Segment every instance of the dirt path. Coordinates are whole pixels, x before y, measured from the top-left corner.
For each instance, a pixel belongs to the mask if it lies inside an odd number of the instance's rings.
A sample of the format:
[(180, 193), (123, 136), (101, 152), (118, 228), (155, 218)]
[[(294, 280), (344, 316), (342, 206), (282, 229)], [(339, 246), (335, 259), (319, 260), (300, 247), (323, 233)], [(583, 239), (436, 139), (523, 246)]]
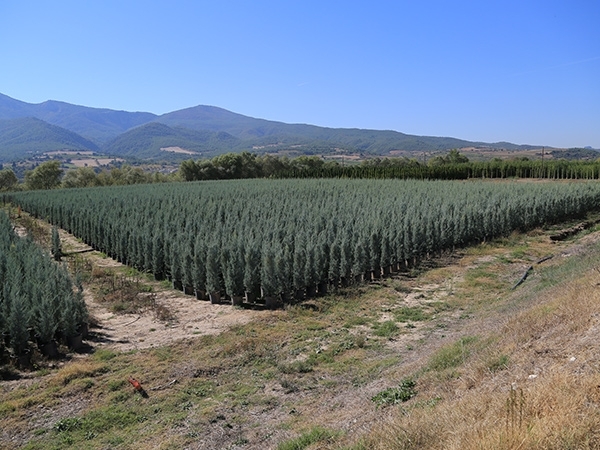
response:
[[(180, 340), (192, 338), (202, 335), (217, 335), (232, 326), (247, 323), (255, 317), (258, 311), (235, 308), (230, 305), (215, 305), (205, 301), (197, 301), (194, 296), (184, 295), (182, 292), (166, 288), (161, 282), (143, 280), (144, 286), (152, 288), (154, 300), (158, 308), (147, 308), (135, 314), (113, 313), (103, 304), (97, 300), (97, 296), (88, 287), (84, 291), (84, 297), (90, 313), (97, 325), (91, 329), (89, 344), (104, 346), (122, 351), (162, 346)], [(95, 251), (72, 235), (63, 230), (59, 231), (64, 252), (71, 255), (76, 254), (96, 268), (113, 270), (117, 272), (126, 270), (126, 266)], [(157, 311), (163, 311), (162, 317), (157, 317)]]

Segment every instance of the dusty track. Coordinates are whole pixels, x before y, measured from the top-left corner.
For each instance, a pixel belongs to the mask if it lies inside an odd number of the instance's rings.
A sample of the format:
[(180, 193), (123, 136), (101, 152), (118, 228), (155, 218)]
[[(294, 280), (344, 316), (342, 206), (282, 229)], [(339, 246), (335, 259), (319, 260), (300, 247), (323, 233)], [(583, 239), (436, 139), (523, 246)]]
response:
[[(246, 323), (252, 320), (258, 311), (238, 309), (226, 304), (214, 305), (206, 301), (198, 301), (193, 297), (165, 287), (162, 283), (144, 279), (143, 284), (151, 287), (156, 304), (168, 312), (169, 318), (158, 318), (155, 309), (149, 308), (134, 314), (115, 314), (108, 309), (89, 288), (84, 289), (85, 300), (91, 314), (98, 326), (91, 329), (89, 344), (105, 346), (123, 351), (161, 346), (180, 340), (210, 334), (218, 334), (234, 325)], [(90, 263), (96, 268), (113, 270), (117, 272), (126, 270), (126, 266), (95, 251), (64, 230), (59, 230), (64, 253), (76, 254)]]

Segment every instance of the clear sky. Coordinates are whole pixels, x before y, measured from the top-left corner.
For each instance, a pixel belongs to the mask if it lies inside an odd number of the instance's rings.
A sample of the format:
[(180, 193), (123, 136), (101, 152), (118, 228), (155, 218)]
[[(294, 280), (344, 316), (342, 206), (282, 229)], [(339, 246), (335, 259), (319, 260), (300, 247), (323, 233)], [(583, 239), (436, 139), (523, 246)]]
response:
[(591, 146), (600, 149), (600, 0), (494, 1), (388, 0), (279, 0), (143, 1), (139, 0), (65, 1), (0, 0), (0, 93), (34, 104), (50, 99), (82, 105), (160, 114), (201, 104), (217, 106), (249, 116), (292, 123), (306, 123), (331, 127), (390, 129), (411, 134), (454, 137), (488, 142), (505, 141), (561, 147)]

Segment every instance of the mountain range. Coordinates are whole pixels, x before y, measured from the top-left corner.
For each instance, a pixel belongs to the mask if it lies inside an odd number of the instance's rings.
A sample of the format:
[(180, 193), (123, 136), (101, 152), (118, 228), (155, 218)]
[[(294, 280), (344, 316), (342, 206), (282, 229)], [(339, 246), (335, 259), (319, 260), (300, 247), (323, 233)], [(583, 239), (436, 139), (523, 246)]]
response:
[(506, 142), (494, 143), (473, 142), (449, 137), (416, 136), (388, 130), (329, 128), (303, 124), (292, 124), (249, 117), (213, 106), (197, 106), (159, 115), (146, 112), (132, 112), (86, 107), (58, 101), (48, 101), (38, 104), (31, 104), (0, 94), (0, 162), (6, 162), (53, 150), (91, 151), (128, 158), (154, 160), (212, 156), (226, 152), (247, 150), (257, 152), (290, 150), (298, 154), (327, 154), (341, 152), (384, 156), (397, 151), (409, 152), (442, 151), (455, 148), (484, 147), (511, 150), (524, 150), (539, 147), (510, 144)]

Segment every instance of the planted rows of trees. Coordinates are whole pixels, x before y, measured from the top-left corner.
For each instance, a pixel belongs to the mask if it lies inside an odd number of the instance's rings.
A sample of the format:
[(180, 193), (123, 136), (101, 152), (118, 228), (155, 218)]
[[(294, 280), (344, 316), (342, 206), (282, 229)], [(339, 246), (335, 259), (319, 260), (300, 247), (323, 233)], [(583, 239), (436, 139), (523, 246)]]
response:
[(427, 164), (422, 164), (417, 161), (400, 158), (381, 159), (377, 158), (365, 161), (361, 164), (345, 166), (334, 164), (298, 168), (293, 167), (281, 171), (277, 176), (283, 178), (364, 178), (387, 179), (391, 178), (404, 179), (453, 180), (492, 178), (496, 179), (515, 178), (574, 179), (595, 180), (600, 179), (600, 162), (556, 160), (496, 160), (481, 162), (468, 162), (438, 157), (433, 159)]
[(584, 214), (600, 205), (600, 184), (590, 182), (564, 183), (508, 183), (401, 180), (254, 180), (250, 181), (218, 181), (3, 194), (5, 198), (33, 214), (67, 230), (112, 257), (161, 278), (168, 277), (177, 286), (201, 297), (205, 293), (226, 294), (235, 300), (246, 294), (286, 300), (311, 295), (317, 290), (379, 276), (431, 254), (509, 234), (516, 229), (525, 230)]
[(444, 156), (437, 156), (424, 163), (414, 159), (400, 158), (375, 158), (367, 159), (358, 164), (345, 165), (337, 161), (327, 161), (315, 156), (301, 156), (296, 158), (276, 157), (269, 155), (258, 156), (248, 152), (224, 154), (211, 159), (197, 160), (188, 160), (181, 163), (179, 173), (183, 180), (188, 181), (227, 179), (265, 178), (365, 178), (386, 179), (390, 178), (407, 179), (452, 180), (479, 178), (535, 178), (558, 179), (600, 179), (600, 161), (534, 160), (523, 159), (505, 160), (498, 159), (481, 162), (472, 162), (456, 150), (452, 150)]
[(14, 232), (10, 221), (4, 211), (0, 211), (0, 331), (2, 335), (2, 343), (0, 347), (0, 358), (3, 352), (3, 347), (9, 349), (15, 358), (29, 354), (31, 343), (35, 340), (42, 351), (51, 356), (56, 356), (56, 337), (71, 338), (79, 334), (81, 325), (87, 322), (88, 315), (83, 298), (81, 286), (77, 290), (66, 268), (54, 262), (49, 254), (45, 253), (29, 238), (20, 238)]

